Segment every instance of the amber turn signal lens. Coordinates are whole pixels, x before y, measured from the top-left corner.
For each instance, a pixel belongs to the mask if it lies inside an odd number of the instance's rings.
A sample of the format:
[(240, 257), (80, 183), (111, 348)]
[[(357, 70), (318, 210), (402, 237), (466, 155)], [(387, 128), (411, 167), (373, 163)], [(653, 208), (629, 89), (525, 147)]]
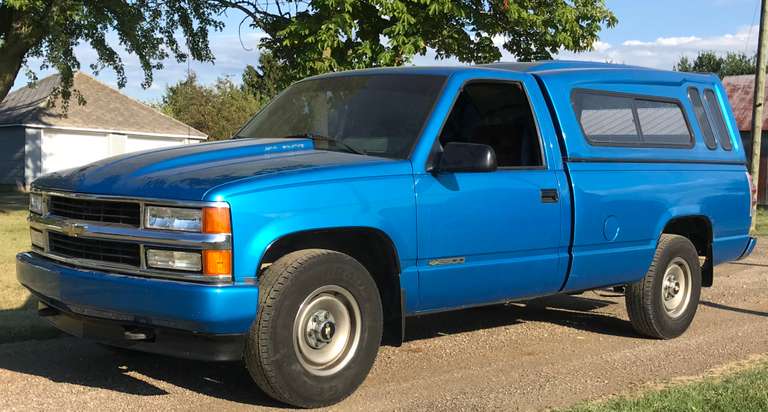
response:
[(211, 276), (232, 275), (232, 254), (230, 250), (203, 250), (203, 274), (207, 276)]
[(203, 209), (203, 233), (231, 233), (230, 211), (229, 208), (223, 207), (207, 207)]

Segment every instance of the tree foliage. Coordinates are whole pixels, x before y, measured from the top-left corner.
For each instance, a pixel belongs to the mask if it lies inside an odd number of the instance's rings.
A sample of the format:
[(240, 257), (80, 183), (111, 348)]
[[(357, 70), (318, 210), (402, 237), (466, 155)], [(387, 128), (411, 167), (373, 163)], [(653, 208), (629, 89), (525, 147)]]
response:
[(235, 84), (229, 79), (219, 79), (213, 86), (206, 86), (199, 83), (195, 74), (191, 73), (187, 78), (174, 85), (167, 87), (165, 93), (157, 107), (166, 114), (207, 134), (210, 140), (218, 140), (230, 138), (242, 125), (260, 109), (266, 99), (260, 98), (254, 95)]
[(220, 1), (225, 6), (242, 10), (250, 17), (252, 26), (267, 33), (260, 46), (271, 52), (273, 57), (291, 71), (285, 75), (294, 79), (329, 71), (406, 64), (416, 54), (424, 54), (432, 48), (439, 58), (454, 56), (463, 62), (485, 63), (498, 60), (501, 56), (499, 45), (521, 60), (548, 59), (562, 49), (573, 51), (590, 50), (602, 26), (614, 27), (618, 19), (605, 7), (604, 0), (486, 0), (468, 1), (446, 0), (311, 0), (307, 1), (285, 0)]
[[(520, 60), (546, 59), (562, 50), (579, 52), (591, 49), (602, 27), (612, 27), (618, 21), (602, 0), (104, 0), (0, 0), (0, 100), (5, 97), (21, 68), (31, 57), (43, 59), (43, 68), (54, 68), (62, 74), (62, 95), (67, 101), (74, 71), (80, 67), (73, 48), (81, 42), (87, 42), (97, 53), (97, 60), (90, 68), (95, 72), (108, 67), (116, 72), (119, 86), (124, 86), (126, 80), (124, 63), (115, 48), (116, 42), (139, 59), (144, 75), (144, 88), (151, 84), (153, 71), (161, 69), (163, 59), (214, 61), (208, 43), (208, 32), (223, 27), (217, 17), (228, 8), (245, 12), (252, 26), (266, 34), (259, 45), (274, 60), (260, 64), (265, 68), (282, 67), (279, 71), (249, 71), (252, 78), (275, 76), (269, 84), (284, 85), (302, 77), (330, 71), (407, 64), (413, 56), (432, 50), (441, 58), (454, 56), (463, 62), (485, 63), (499, 60), (502, 47)], [(27, 74), (34, 79), (34, 69)]]
[(270, 52), (262, 52), (259, 58), (259, 64), (258, 69), (251, 65), (247, 65), (242, 76), (242, 84), (243, 90), (260, 99), (269, 99), (277, 95), (281, 90), (290, 85), (292, 79), (289, 77), (289, 73), (285, 70), (285, 66), (279, 62)]
[(696, 58), (692, 60), (683, 55), (678, 62), (674, 65), (673, 69), (677, 71), (688, 72), (713, 73), (717, 74), (720, 78), (733, 75), (753, 74), (757, 71), (756, 64), (756, 58), (747, 56), (744, 52), (729, 52), (724, 56), (720, 56), (713, 52), (709, 51), (703, 51), (698, 54)]
[[(170, 57), (183, 62), (189, 57), (201, 61), (214, 61), (208, 42), (208, 31), (221, 29), (223, 24), (216, 19), (223, 7), (217, 2), (205, 0), (0, 0), (0, 92), (0, 101), (5, 97), (22, 67), (32, 58), (39, 58), (43, 61), (41, 69), (53, 68), (63, 75), (58, 93), (68, 102), (74, 71), (81, 67), (73, 49), (81, 42), (87, 42), (96, 53), (97, 59), (89, 68), (96, 73), (105, 68), (110, 68), (116, 73), (118, 85), (122, 88), (126, 82), (125, 66), (116, 48), (118, 44), (137, 57), (144, 75), (143, 87), (148, 87), (152, 83), (153, 71), (161, 69), (163, 60)], [(30, 81), (35, 79), (35, 68), (26, 68)], [(182, 44), (177, 37), (179, 32), (183, 37)]]

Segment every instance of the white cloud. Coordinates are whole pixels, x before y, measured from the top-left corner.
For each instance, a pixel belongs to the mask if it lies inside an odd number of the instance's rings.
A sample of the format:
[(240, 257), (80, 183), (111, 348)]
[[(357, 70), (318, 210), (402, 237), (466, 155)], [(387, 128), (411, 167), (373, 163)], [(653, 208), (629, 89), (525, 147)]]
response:
[[(718, 53), (735, 52), (744, 52), (750, 55), (754, 53), (756, 49), (758, 30), (757, 26), (746, 26), (733, 33), (728, 33), (717, 36), (701, 37), (693, 35), (661, 37), (651, 40), (630, 39), (615, 45), (610, 43), (598, 40), (593, 45), (593, 51), (576, 53), (570, 52), (563, 52), (558, 55), (557, 59), (574, 60), (580, 60), (621, 63), (663, 69), (671, 69), (681, 56), (695, 57), (700, 51), (713, 51)], [(413, 60), (414, 65), (441, 65), (460, 64), (456, 59), (436, 60), (434, 52), (430, 51), (424, 56), (416, 56)], [(515, 57), (506, 51), (502, 50), (502, 61), (514, 61)], [(500, 47), (505, 42), (502, 37), (497, 36), (493, 39), (495, 44)]]
[(610, 49), (612, 47), (611, 44), (598, 40), (594, 42), (593, 47), (595, 51), (600, 52)]
[(694, 36), (689, 36), (685, 37), (660, 37), (655, 40), (656, 41), (648, 42), (636, 40), (628, 40), (623, 42), (621, 46), (634, 47), (641, 47), (664, 46), (669, 46), (673, 47), (682, 46), (692, 43), (697, 42), (702, 40), (701, 38)]
[(713, 51), (717, 53), (736, 52), (744, 52), (750, 55), (756, 51), (758, 26), (744, 26), (735, 33), (728, 33), (717, 36), (699, 37), (694, 35), (684, 36), (660, 37), (654, 40), (643, 40), (633, 39), (627, 40), (616, 46), (600, 42), (595, 43), (593, 51), (580, 53), (562, 52), (557, 58), (564, 59), (599, 61), (607, 61), (665, 69), (671, 69), (681, 56), (695, 57), (700, 51)]

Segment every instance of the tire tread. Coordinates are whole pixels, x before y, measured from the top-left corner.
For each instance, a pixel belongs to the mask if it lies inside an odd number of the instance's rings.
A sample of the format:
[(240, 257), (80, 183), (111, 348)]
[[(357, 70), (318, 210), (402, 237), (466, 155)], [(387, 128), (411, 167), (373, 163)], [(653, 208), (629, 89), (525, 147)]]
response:
[(664, 252), (672, 243), (682, 241), (687, 243), (688, 247), (695, 251), (695, 247), (686, 237), (672, 234), (662, 234), (660, 238), (651, 264), (646, 274), (641, 281), (626, 286), (625, 302), (630, 321), (634, 329), (640, 334), (659, 339), (668, 339), (672, 337), (666, 334), (658, 317), (660, 313), (654, 308), (654, 283), (656, 278), (663, 275), (666, 267), (660, 267)]
[(294, 405), (301, 404), (300, 400), (293, 398), (277, 384), (276, 371), (271, 360), (273, 349), (270, 337), (274, 312), (274, 304), (280, 297), (284, 289), (289, 287), (300, 267), (311, 260), (324, 255), (337, 253), (329, 250), (319, 249), (307, 249), (290, 253), (279, 259), (264, 271), (259, 281), (259, 308), (257, 317), (251, 329), (251, 338), (246, 346), (246, 366), (255, 383), (269, 396), (280, 401)]

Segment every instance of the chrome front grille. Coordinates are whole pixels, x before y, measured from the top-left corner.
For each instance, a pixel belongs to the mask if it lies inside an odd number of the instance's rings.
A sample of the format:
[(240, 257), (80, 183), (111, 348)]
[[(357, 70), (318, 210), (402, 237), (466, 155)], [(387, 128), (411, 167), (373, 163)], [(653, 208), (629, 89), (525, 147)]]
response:
[(30, 228), (39, 234), (38, 244), (32, 247), (35, 253), (70, 266), (99, 270), (105, 272), (159, 278), (204, 282), (210, 284), (228, 284), (233, 281), (230, 275), (218, 277), (194, 273), (160, 269), (148, 267), (144, 256), (146, 248), (189, 250), (232, 250), (232, 235), (145, 229), (140, 218), (146, 205), (193, 208), (212, 207), (230, 207), (225, 202), (183, 201), (167, 199), (130, 198), (115, 196), (37, 190), (33, 188), (33, 192), (43, 196), (43, 214), (31, 213), (29, 217)]
[(63, 234), (55, 233), (50, 233), (48, 239), (50, 251), (60, 256), (72, 258), (83, 259), (121, 264), (133, 266), (138, 268), (141, 263), (141, 252), (139, 244), (98, 239), (88, 239), (68, 236)]
[(135, 202), (108, 201), (102, 200), (73, 198), (60, 196), (49, 196), (49, 214), (86, 221), (124, 224), (139, 227), (141, 219), (141, 211), (140, 204)]

